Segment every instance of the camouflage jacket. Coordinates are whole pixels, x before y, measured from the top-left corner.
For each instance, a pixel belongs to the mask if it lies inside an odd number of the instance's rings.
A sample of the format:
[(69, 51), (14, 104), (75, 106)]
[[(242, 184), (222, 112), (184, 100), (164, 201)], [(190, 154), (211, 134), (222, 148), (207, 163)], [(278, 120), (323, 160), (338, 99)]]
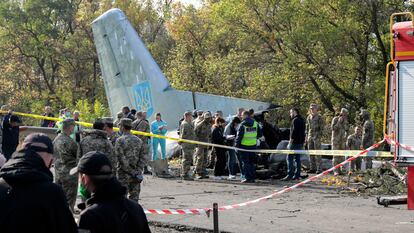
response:
[(197, 120), (195, 121), (194, 130), (195, 136), (197, 140), (204, 142), (209, 142), (211, 138), (211, 125), (209, 122), (202, 120)]
[(364, 123), (363, 127), (362, 140), (362, 144), (364, 148), (367, 148), (373, 145), (374, 143), (374, 137), (375, 133), (374, 122), (373, 124), (372, 120), (366, 120)]
[[(180, 133), (180, 139), (182, 139), (195, 140), (196, 138), (194, 130), (193, 124), (188, 122), (184, 120), (181, 124), (180, 127), (179, 131)], [(182, 146), (188, 146), (192, 144), (184, 143), (183, 142)]]
[(142, 174), (144, 167), (147, 163), (147, 159), (144, 153), (143, 141), (136, 136), (129, 133), (123, 133), (123, 135), (119, 137), (116, 141), (114, 150), (118, 161), (117, 167), (117, 175), (129, 175), (133, 176), (137, 174)]
[[(150, 133), (150, 127), (149, 123), (146, 120), (138, 119), (132, 123), (132, 129), (138, 131)], [(148, 141), (149, 137), (141, 135), (137, 135), (143, 142), (144, 144), (148, 144)]]
[(333, 118), (331, 126), (332, 128), (332, 139), (331, 137), (332, 144), (344, 143), (345, 144), (347, 137), (347, 133), (349, 129), (349, 124), (347, 119), (344, 119), (341, 123), (340, 118), (342, 117), (337, 116)]
[(347, 148), (347, 149), (352, 150), (360, 150), (361, 143), (361, 139), (358, 135), (354, 134), (353, 134), (349, 136), (348, 136), (346, 144)]
[(115, 143), (117, 139), (121, 136), (120, 132), (117, 132), (113, 131), (109, 136), (108, 134), (108, 138), (112, 145), (113, 146), (115, 146)]
[(57, 181), (61, 179), (69, 176), (69, 171), (77, 165), (77, 153), (78, 147), (75, 141), (69, 136), (61, 132), (53, 141), (54, 149), (54, 153), (56, 157), (55, 164), (55, 177)]
[(321, 139), (322, 135), (323, 135), (324, 125), (324, 121), (321, 115), (317, 114), (318, 115), (312, 116), (311, 114), (307, 116), (306, 123), (306, 135), (309, 140), (309, 138), (316, 139)]
[(116, 159), (115, 159), (113, 151), (113, 147), (110, 141), (108, 140), (106, 132), (101, 130), (91, 129), (92, 130), (87, 130), (84, 132), (85, 136), (82, 139), (80, 143), (79, 157), (81, 157), (85, 154), (91, 151), (98, 151), (103, 153), (107, 155), (113, 166), (114, 168), (116, 164)]

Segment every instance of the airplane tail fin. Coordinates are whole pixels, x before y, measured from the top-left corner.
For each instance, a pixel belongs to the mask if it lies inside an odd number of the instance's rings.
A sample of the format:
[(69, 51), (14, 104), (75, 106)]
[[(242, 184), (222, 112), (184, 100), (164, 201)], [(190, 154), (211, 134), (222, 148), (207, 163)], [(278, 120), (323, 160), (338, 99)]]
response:
[(115, 117), (118, 111), (124, 106), (128, 106), (139, 111), (147, 111), (147, 116), (153, 119), (156, 112), (163, 112), (163, 120), (170, 124), (168, 128), (172, 130), (178, 127), (178, 121), (182, 116), (185, 111), (196, 109), (215, 111), (222, 110), (225, 116), (236, 113), (238, 107), (251, 108), (258, 110), (265, 110), (271, 105), (268, 103), (235, 98), (176, 90), (170, 87), (170, 84), (136, 32), (123, 12), (118, 9), (111, 9), (93, 21), (92, 27), (95, 44), (97, 51), (108, 101), (112, 116)]

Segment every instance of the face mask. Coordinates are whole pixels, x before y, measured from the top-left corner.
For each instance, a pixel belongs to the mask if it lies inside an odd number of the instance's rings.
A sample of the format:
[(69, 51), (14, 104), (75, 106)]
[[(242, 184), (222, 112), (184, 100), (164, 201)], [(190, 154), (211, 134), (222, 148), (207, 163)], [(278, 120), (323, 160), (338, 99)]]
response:
[(88, 191), (86, 186), (83, 184), (83, 180), (81, 177), (81, 181), (79, 183), (79, 190), (80, 196), (86, 199), (90, 198), (91, 196), (90, 192)]

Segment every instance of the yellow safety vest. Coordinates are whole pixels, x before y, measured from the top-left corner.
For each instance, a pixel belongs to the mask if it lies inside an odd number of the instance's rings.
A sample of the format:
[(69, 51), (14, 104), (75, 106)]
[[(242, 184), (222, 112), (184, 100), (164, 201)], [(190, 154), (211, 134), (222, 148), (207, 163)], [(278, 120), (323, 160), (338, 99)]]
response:
[(241, 143), (241, 145), (246, 146), (255, 146), (257, 142), (257, 123), (255, 120), (253, 126), (249, 127), (244, 125), (244, 134)]

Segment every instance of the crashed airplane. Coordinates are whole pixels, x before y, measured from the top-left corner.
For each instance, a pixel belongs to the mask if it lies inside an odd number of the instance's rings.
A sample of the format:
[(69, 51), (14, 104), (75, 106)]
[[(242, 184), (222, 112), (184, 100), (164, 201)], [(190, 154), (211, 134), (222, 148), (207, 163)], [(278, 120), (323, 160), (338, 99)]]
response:
[(177, 90), (172, 87), (147, 49), (139, 36), (122, 11), (118, 9), (111, 9), (93, 21), (92, 26), (93, 34), (109, 106), (112, 116), (115, 117), (117, 112), (124, 106), (128, 106), (139, 111), (146, 111), (149, 119), (153, 120), (157, 112), (163, 113), (163, 120), (167, 122), (169, 131), (173, 133), (178, 126), (178, 121), (182, 116), (185, 111), (197, 109), (213, 111), (221, 110), (227, 116), (235, 114), (238, 107), (243, 107), (247, 109), (253, 108), (257, 111), (265, 110), (269, 108), (272, 104), (263, 102), (185, 91)]

